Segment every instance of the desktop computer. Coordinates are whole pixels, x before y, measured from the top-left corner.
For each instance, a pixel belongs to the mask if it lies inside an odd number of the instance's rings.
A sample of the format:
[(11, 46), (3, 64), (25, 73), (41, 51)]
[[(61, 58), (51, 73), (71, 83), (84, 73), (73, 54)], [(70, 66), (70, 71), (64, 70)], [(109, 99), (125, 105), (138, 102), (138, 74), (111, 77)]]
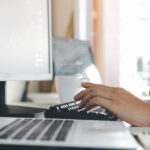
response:
[[(5, 95), (7, 91), (5, 89), (7, 85), (7, 81), (14, 81), (18, 80), (22, 81), (39, 80), (51, 80), (53, 76), (52, 53), (52, 47), (51, 24), (51, 6), (49, 0), (13, 0), (15, 1), (7, 0), (2, 0), (0, 3), (0, 63), (0, 114), (4, 115), (15, 115), (13, 116), (21, 115), (30, 116), (34, 113), (33, 109), (21, 107), (7, 106), (6, 107), (5, 102), (6, 97)], [(36, 112), (41, 110), (36, 109), (35, 108)]]

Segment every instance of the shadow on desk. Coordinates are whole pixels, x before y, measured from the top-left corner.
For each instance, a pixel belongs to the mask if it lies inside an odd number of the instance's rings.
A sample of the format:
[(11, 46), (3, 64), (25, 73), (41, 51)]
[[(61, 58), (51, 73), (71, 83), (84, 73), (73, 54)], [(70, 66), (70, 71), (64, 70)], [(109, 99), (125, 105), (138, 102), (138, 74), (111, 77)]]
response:
[(36, 108), (29, 107), (17, 106), (7, 105), (0, 108), (0, 117), (29, 117), (33, 118), (35, 113), (36, 113), (42, 112), (48, 109), (44, 109)]

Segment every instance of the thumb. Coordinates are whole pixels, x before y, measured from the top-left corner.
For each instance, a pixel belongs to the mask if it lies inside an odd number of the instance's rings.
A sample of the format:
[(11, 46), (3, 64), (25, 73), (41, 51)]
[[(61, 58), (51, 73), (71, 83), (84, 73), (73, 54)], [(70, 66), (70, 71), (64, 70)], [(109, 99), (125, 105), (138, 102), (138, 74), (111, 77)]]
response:
[(82, 85), (81, 83), (82, 87), (87, 88), (92, 87), (94, 84), (95, 86), (95, 84), (88, 82), (82, 82)]

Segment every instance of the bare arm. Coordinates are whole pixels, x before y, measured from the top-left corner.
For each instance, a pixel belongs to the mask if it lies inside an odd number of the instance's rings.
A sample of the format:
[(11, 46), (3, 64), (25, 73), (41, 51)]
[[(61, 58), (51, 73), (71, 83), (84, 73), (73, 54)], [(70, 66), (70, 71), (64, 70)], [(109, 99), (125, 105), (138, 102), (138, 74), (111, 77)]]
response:
[(145, 102), (136, 97), (129, 92), (122, 88), (111, 87), (99, 84), (87, 83), (82, 83), (82, 86), (86, 89), (77, 94), (74, 98), (75, 100), (79, 100), (82, 99), (80, 106), (81, 108), (84, 107), (87, 109), (89, 109), (93, 106), (95, 106), (99, 105), (107, 109), (113, 113), (121, 119), (133, 125), (138, 126), (150, 126), (150, 103)]

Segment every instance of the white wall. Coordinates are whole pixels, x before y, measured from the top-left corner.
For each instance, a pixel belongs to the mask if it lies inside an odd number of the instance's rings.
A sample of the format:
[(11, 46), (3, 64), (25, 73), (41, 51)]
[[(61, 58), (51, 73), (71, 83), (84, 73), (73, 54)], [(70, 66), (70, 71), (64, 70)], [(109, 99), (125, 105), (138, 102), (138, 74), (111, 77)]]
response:
[(103, 6), (100, 7), (98, 11), (99, 15), (99, 20), (98, 25), (101, 27), (98, 29), (97, 38), (99, 43), (98, 50), (96, 58), (97, 58), (98, 65), (101, 71), (103, 85), (104, 84), (112, 86), (119, 86), (120, 62), (120, 36), (120, 25), (119, 18), (120, 20), (119, 1), (117, 0), (102, 0), (98, 2)]
[(104, 83), (108, 85), (115, 86), (119, 86), (120, 68), (120, 29), (120, 20), (119, 1), (117, 0), (104, 0), (104, 10), (104, 20), (103, 24), (104, 34), (103, 38), (104, 46), (103, 44), (104, 69)]

